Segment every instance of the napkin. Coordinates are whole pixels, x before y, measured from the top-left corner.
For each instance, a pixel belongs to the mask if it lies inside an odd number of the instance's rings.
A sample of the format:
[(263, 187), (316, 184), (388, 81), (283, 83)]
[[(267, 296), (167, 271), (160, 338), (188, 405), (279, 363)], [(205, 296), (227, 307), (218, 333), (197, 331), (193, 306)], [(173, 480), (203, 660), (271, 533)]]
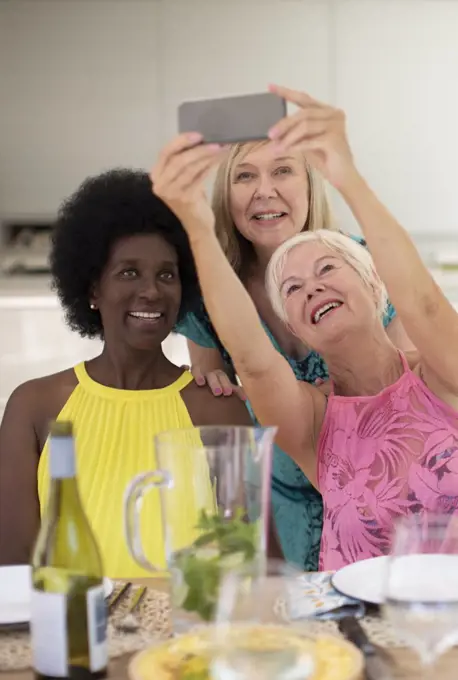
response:
[(294, 620), (309, 618), (335, 618), (336, 610), (345, 608), (344, 612), (358, 618), (364, 615), (365, 605), (360, 601), (343, 595), (334, 589), (331, 582), (333, 571), (311, 572), (301, 575), (294, 587), (294, 600), (289, 602), (289, 619)]

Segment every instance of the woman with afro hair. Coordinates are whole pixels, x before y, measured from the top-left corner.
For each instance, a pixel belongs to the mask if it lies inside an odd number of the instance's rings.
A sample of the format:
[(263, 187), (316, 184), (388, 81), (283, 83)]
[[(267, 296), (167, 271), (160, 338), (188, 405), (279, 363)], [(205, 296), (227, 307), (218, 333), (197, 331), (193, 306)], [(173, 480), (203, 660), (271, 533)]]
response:
[[(190, 372), (169, 362), (160, 345), (198, 297), (198, 285), (187, 237), (178, 219), (152, 191), (147, 173), (118, 169), (89, 179), (61, 206), (53, 236), (51, 260), (52, 279), (71, 328), (83, 336), (103, 339), (101, 355), (63, 371), (21, 384), (9, 399), (0, 430), (0, 564), (17, 564), (29, 562), (48, 488), (48, 432), (50, 420), (72, 420), (77, 434), (78, 478), (81, 497), (100, 547), (107, 575), (116, 578), (131, 578), (145, 573), (128, 554), (123, 535), (123, 493), (129, 481), (140, 472), (154, 468), (153, 436), (160, 431), (215, 424), (249, 425), (251, 421), (243, 403), (237, 396), (220, 398), (196, 385)], [(151, 561), (165, 565), (158, 494), (149, 494), (143, 512)]]

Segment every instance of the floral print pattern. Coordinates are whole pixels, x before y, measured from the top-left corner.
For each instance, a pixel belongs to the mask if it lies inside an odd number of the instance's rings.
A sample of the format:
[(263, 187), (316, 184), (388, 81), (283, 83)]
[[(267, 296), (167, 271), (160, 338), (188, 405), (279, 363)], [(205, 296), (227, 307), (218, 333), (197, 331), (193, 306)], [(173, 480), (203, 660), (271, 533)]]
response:
[(409, 369), (403, 356), (404, 372), (398, 381), (373, 397), (337, 397), (331, 392), (319, 444), (319, 486), (322, 491), (324, 506), (324, 521), (320, 560), (320, 569), (335, 570), (352, 562), (385, 554), (389, 551), (394, 521), (400, 516), (427, 511), (454, 513), (458, 507), (458, 413), (435, 397), (420, 378)]

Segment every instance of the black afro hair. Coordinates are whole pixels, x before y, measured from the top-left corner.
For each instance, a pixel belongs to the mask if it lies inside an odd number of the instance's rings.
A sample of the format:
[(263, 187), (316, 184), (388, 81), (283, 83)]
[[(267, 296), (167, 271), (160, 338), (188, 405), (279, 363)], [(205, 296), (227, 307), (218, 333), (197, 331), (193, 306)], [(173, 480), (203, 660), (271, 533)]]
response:
[(146, 172), (126, 169), (116, 169), (85, 180), (76, 192), (64, 202), (59, 210), (53, 235), (50, 261), (53, 285), (64, 308), (68, 325), (82, 336), (103, 337), (103, 328), (99, 312), (89, 308), (90, 296), (106, 265), (114, 243), (125, 237), (141, 234), (159, 234), (177, 251), (182, 291), (182, 298), (178, 322), (199, 303), (200, 295), (194, 263), (187, 236), (180, 222), (165, 204), (153, 193), (151, 181)]

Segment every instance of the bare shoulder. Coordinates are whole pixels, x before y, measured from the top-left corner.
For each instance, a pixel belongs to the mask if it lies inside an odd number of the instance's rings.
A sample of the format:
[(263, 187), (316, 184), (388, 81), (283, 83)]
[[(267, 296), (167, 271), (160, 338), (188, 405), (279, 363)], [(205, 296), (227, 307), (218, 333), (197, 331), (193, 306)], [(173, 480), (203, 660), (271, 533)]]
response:
[(193, 381), (183, 389), (181, 393), (194, 425), (198, 426), (211, 425), (252, 425), (250, 415), (244, 402), (236, 395), (215, 397), (208, 386), (200, 386)]
[(46, 438), (49, 421), (56, 418), (77, 384), (77, 379), (73, 369), (67, 369), (57, 373), (27, 381), (18, 386), (11, 395), (6, 406), (4, 419), (11, 417), (15, 419), (16, 414), (21, 414), (32, 426), (41, 445)]
[(66, 370), (53, 374), (29, 380), (23, 383), (16, 388), (11, 395), (9, 400), (24, 405), (32, 405), (37, 404), (37, 406), (53, 398), (53, 396), (69, 389), (73, 390), (77, 383), (76, 376), (73, 369), (66, 369)]

